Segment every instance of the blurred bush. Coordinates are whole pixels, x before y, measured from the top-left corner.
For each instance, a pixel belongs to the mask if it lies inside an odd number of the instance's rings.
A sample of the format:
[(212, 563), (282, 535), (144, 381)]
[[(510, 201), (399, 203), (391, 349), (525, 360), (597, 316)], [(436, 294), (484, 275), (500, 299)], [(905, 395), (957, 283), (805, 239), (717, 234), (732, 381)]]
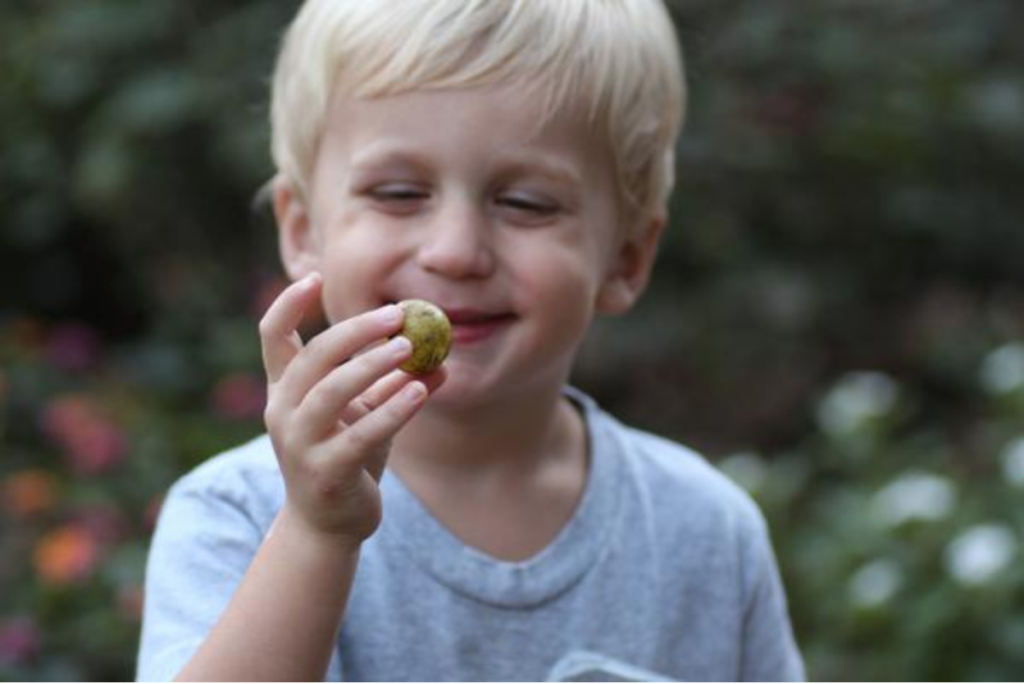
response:
[[(599, 322), (581, 355), (575, 381), (626, 420), (701, 448), (757, 497), (769, 518), (810, 674), (815, 679), (1014, 679), (1024, 670), (1024, 566), (1020, 561), (1024, 472), (1024, 194), (1018, 191), (1024, 157), (1024, 6), (1011, 0), (908, 2), (675, 0), (671, 4), (686, 46), (692, 102), (687, 135), (680, 145), (672, 222), (649, 295), (629, 318)], [(133, 673), (146, 544), (162, 493), (179, 474), (211, 454), (259, 432), (263, 395), (255, 320), (281, 285), (271, 222), (252, 199), (268, 176), (266, 83), (279, 34), (298, 3), (266, 0), (79, 0), (75, 3), (17, 0), (0, 5), (0, 150), (0, 426), (0, 679), (125, 679)]]

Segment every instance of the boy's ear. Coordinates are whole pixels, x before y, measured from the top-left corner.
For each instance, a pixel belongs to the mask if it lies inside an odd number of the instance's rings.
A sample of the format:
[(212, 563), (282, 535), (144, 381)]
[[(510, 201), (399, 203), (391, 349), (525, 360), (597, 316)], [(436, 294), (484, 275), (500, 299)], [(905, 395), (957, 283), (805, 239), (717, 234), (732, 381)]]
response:
[(317, 240), (305, 201), (299, 196), (290, 182), (281, 175), (273, 180), (272, 191), (274, 212), (278, 227), (278, 243), (281, 260), (288, 275), (294, 282), (319, 269), (319, 252)]
[(609, 315), (623, 314), (630, 309), (646, 288), (655, 260), (659, 243), (666, 221), (665, 212), (657, 212), (643, 224), (631, 231), (619, 245), (608, 273), (598, 293), (596, 309), (599, 313)]

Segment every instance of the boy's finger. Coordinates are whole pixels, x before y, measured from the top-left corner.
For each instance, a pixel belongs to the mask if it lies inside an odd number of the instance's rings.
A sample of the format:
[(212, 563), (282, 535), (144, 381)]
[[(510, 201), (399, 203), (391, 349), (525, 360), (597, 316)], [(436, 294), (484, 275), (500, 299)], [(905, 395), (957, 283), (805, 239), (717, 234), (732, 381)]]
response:
[(273, 302), (260, 321), (259, 328), (264, 366), (270, 383), (274, 383), (280, 378), (288, 364), (302, 348), (302, 342), (297, 330), (305, 313), (319, 291), (321, 280), (319, 274), (313, 273), (287, 287)]
[(393, 335), (400, 330), (404, 318), (401, 309), (395, 305), (389, 305), (352, 317), (332, 326), (309, 341), (294, 360), (289, 365), (285, 376), (278, 389), (278, 399), (282, 406), (293, 407), (299, 406), (308, 392), (336, 367), (346, 362), (369, 346)]
[(318, 439), (336, 429), (339, 420), (346, 422), (354, 420), (355, 416), (344, 410), (352, 401), (388, 373), (409, 358), (412, 352), (412, 346), (408, 339), (398, 336), (386, 343), (378, 346), (337, 367), (313, 387), (301, 402), (295, 417), (302, 422), (304, 432)]
[[(407, 372), (400, 370), (395, 370), (380, 379), (364, 392), (353, 400), (340, 418), (347, 423), (353, 423), (380, 406), (410, 381), (410, 376)], [(447, 376), (446, 367), (442, 366), (427, 375), (416, 378), (425, 384), (431, 395), (443, 384)]]
[(330, 454), (346, 454), (338, 464), (341, 468), (350, 468), (357, 462), (360, 467), (373, 466), (372, 461), (391, 440), (394, 436), (416, 413), (423, 405), (428, 395), (428, 390), (424, 383), (418, 380), (412, 380), (374, 411), (367, 414), (357, 422), (343, 430), (324, 444)]

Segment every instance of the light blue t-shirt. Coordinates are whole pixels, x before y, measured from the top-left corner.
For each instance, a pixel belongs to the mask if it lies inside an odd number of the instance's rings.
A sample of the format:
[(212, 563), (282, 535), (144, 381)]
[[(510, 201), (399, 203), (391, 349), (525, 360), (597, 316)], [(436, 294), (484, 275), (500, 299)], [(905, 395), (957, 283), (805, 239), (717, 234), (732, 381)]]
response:
[[(803, 665), (793, 637), (783, 591), (763, 517), (749, 497), (695, 453), (669, 441), (622, 425), (578, 391), (566, 390), (585, 415), (590, 447), (590, 468), (584, 494), (571, 520), (545, 550), (525, 562), (503, 562), (467, 546), (441, 525), (393, 473), (386, 471), (381, 483), (385, 515), (378, 532), (365, 543), (327, 679), (404, 681), (599, 679), (750, 680), (803, 680)], [(197, 649), (226, 606), (282, 504), (285, 490), (268, 437), (263, 437), (204, 463), (173, 486), (161, 512), (149, 559), (138, 679), (172, 679)]]

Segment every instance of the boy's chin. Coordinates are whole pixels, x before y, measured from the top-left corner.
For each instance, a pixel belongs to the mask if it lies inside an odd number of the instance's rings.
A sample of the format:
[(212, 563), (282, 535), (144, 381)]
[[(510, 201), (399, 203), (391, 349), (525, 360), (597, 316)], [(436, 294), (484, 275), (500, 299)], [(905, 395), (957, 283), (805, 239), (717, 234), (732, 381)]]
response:
[(450, 359), (445, 362), (446, 378), (443, 384), (434, 391), (423, 410), (454, 414), (492, 409), (508, 411), (511, 404), (541, 400), (547, 392), (561, 393), (562, 385), (553, 381), (549, 388), (542, 382), (524, 385), (521, 377), (513, 377), (517, 374), (502, 373), (493, 364), (482, 367), (466, 360)]
[(481, 400), (481, 384), (457, 369), (448, 366), (445, 382), (433, 392), (425, 408), (470, 408)]
[(482, 369), (475, 369), (465, 364), (446, 362), (446, 378), (443, 384), (433, 392), (424, 410), (463, 411), (482, 408), (488, 404), (500, 399), (499, 382)]

